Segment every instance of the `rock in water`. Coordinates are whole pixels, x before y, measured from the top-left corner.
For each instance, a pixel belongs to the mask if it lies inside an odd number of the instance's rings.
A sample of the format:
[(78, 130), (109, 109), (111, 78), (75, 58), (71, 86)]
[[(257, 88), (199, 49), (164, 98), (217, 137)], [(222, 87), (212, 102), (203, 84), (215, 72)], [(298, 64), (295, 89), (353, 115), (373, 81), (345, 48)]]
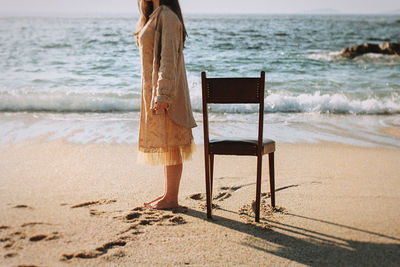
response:
[(400, 56), (400, 43), (395, 43), (385, 42), (379, 45), (379, 46), (383, 54), (396, 55)]
[(366, 43), (359, 45), (357, 45), (349, 47), (342, 49), (341, 54), (343, 57), (347, 58), (352, 59), (358, 56), (360, 56), (367, 53), (377, 53), (391, 55), (400, 55), (400, 43), (395, 43), (385, 42), (379, 45), (377, 44)]
[(378, 53), (380, 52), (380, 48), (379, 45), (376, 44), (364, 43), (365, 44), (357, 45), (345, 48), (341, 51), (341, 55), (344, 57), (351, 59), (352, 59), (358, 56), (362, 55), (366, 53)]

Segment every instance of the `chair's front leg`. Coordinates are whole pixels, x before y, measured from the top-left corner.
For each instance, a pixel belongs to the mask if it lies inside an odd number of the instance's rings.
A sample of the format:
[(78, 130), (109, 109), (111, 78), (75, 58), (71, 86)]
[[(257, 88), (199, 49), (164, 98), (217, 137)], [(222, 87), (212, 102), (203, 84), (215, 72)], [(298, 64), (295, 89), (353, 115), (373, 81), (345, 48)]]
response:
[(262, 155), (258, 155), (257, 158), (257, 171), (256, 190), (256, 200), (255, 217), (255, 221), (258, 222), (259, 222), (260, 216), (260, 211), (261, 193), (261, 181), (262, 163)]
[(211, 186), (210, 167), (210, 160), (209, 155), (206, 154), (205, 157), (205, 174), (206, 192), (206, 198), (207, 212), (207, 216), (208, 218), (212, 218), (212, 197)]

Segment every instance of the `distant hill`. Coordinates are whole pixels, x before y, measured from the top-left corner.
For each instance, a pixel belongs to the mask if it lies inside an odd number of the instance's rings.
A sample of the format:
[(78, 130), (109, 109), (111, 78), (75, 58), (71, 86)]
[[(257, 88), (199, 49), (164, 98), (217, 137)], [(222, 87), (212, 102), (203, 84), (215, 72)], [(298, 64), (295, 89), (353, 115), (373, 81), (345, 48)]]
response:
[(318, 9), (308, 10), (301, 12), (298, 13), (302, 14), (341, 14), (342, 12), (338, 10), (330, 8), (325, 8), (327, 9)]

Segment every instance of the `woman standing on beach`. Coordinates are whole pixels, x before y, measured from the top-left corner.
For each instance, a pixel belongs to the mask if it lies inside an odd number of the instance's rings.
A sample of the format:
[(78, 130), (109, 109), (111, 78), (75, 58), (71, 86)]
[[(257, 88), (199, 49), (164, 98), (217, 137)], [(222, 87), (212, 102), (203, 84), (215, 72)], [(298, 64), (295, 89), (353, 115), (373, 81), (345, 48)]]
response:
[(165, 191), (163, 195), (148, 203), (144, 203), (147, 207), (157, 209), (166, 209), (178, 207), (178, 194), (183, 165), (183, 161), (190, 158), (194, 150), (194, 143), (191, 128), (196, 126), (191, 107), (183, 53), (184, 43), (187, 35), (178, 0), (138, 0), (139, 8), (141, 13), (135, 35), (141, 53), (142, 67), (142, 90), (141, 113), (139, 137), (139, 160), (151, 165), (164, 165), (165, 185)]

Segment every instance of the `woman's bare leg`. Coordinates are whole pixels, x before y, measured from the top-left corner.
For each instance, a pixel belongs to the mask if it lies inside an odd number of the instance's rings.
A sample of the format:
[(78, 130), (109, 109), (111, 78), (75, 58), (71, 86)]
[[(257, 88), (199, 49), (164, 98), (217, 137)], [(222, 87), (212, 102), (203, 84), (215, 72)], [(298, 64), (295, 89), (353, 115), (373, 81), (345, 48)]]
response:
[(164, 166), (165, 182), (165, 191), (164, 196), (160, 197), (158, 201), (156, 200), (146, 205), (151, 208), (158, 209), (165, 209), (174, 208), (178, 207), (178, 198), (180, 182), (182, 173), (183, 165), (179, 164), (180, 165)]

